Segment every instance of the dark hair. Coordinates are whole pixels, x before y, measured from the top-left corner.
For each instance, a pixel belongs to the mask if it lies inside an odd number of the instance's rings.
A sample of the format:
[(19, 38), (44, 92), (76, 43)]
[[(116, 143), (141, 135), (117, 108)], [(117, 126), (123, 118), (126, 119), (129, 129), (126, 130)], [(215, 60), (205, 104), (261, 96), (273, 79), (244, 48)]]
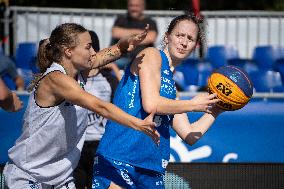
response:
[(35, 75), (35, 77), (28, 88), (28, 91), (31, 91), (42, 75), (50, 66), (53, 62), (60, 62), (64, 54), (63, 50), (63, 46), (64, 47), (72, 48), (77, 46), (78, 44), (78, 35), (87, 31), (84, 27), (78, 24), (72, 23), (66, 23), (64, 24), (58, 25), (51, 33), (51, 35), (49, 39), (44, 39), (39, 42), (38, 54), (37, 59), (37, 65), (40, 71), (40, 73)]
[(100, 45), (98, 35), (96, 34), (97, 33), (91, 30), (89, 30), (89, 33), (91, 37), (92, 42), (92, 46), (93, 48), (96, 52), (100, 51)]
[(198, 27), (198, 31), (197, 40), (201, 42), (204, 42), (205, 38), (205, 36), (202, 25), (203, 23), (203, 19), (196, 17), (193, 13), (189, 13), (187, 14), (181, 15), (176, 17), (171, 21), (169, 25), (166, 33), (169, 34), (171, 34), (172, 31), (179, 22), (184, 20), (188, 20), (194, 23)]

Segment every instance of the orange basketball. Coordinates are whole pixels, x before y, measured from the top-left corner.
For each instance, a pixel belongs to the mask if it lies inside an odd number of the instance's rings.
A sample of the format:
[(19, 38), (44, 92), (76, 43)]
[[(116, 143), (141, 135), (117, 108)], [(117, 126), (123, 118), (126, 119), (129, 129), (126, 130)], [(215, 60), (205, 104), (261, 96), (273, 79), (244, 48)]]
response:
[(217, 93), (217, 96), (221, 101), (217, 103), (220, 108), (231, 111), (239, 109), (243, 107), (248, 103), (251, 98), (253, 94), (253, 85), (246, 72), (240, 68), (235, 66), (223, 66), (218, 69), (212, 73), (208, 79), (208, 89), (209, 93)]

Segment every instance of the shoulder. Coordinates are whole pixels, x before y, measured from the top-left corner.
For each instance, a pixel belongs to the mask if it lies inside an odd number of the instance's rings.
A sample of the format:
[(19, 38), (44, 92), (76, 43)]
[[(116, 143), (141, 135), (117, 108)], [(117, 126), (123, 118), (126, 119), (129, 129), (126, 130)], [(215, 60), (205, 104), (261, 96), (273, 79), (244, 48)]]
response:
[(156, 48), (152, 47), (149, 47), (144, 49), (137, 55), (140, 56), (138, 55), (143, 56), (144, 56), (148, 58), (154, 58), (155, 60), (157, 59), (161, 59), (160, 51)]
[(42, 80), (45, 80), (47, 85), (51, 85), (49, 86), (53, 87), (63, 86), (71, 82), (73, 82), (74, 79), (73, 79), (62, 72), (58, 70), (54, 70), (43, 77)]
[(124, 23), (128, 22), (127, 21), (127, 17), (125, 15), (122, 15), (118, 16), (115, 20), (114, 24), (116, 25)]
[(160, 67), (162, 63), (162, 59), (159, 50), (153, 47), (149, 47), (144, 49), (136, 56), (136, 57), (134, 61), (137, 65), (139, 67), (145, 65), (145, 66), (148, 65), (153, 71), (154, 67)]
[(156, 21), (153, 19), (149, 17), (145, 17), (144, 22), (148, 23), (150, 27), (150, 30), (152, 28), (156, 28), (157, 26)]
[(154, 24), (156, 24), (156, 21), (153, 19), (149, 17), (145, 17), (145, 19), (144, 20)]

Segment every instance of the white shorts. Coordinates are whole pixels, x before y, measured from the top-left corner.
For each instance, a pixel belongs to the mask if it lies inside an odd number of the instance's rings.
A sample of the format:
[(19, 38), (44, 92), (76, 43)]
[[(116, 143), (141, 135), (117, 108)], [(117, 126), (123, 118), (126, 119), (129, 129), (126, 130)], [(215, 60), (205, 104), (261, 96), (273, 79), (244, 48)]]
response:
[(57, 185), (55, 186), (42, 183), (40, 183), (34, 178), (24, 171), (12, 163), (7, 163), (4, 168), (3, 172), (5, 180), (5, 187), (9, 189), (76, 189), (73, 179), (63, 184)]

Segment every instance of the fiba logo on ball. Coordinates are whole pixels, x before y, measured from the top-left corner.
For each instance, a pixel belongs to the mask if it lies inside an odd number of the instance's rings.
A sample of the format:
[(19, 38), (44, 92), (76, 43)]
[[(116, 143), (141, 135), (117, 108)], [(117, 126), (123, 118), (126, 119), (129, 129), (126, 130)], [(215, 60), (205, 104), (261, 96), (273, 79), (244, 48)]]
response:
[(253, 94), (253, 85), (246, 72), (240, 68), (235, 66), (223, 66), (218, 69), (211, 74), (208, 80), (208, 89), (209, 93), (217, 93), (217, 97), (221, 100), (216, 105), (223, 109), (229, 111), (237, 110), (243, 107), (248, 103), (251, 98)]

